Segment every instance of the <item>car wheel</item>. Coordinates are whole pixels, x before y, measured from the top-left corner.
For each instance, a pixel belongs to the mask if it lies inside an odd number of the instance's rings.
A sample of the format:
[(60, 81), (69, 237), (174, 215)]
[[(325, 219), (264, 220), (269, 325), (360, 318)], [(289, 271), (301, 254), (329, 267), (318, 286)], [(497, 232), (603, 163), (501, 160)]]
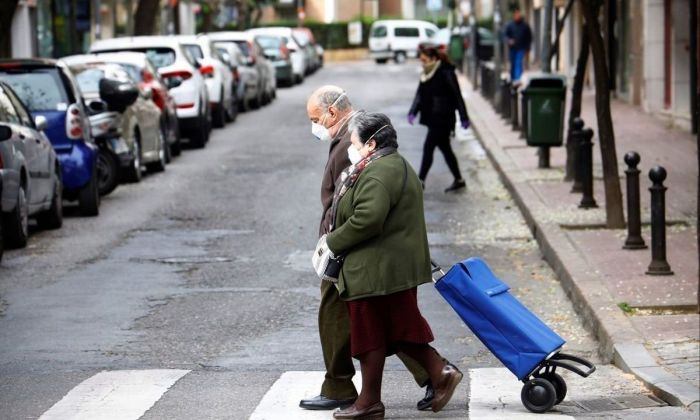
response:
[(170, 142), (170, 155), (175, 157), (180, 155), (182, 152), (182, 144), (181, 135), (179, 127), (179, 123), (176, 122), (174, 126), (171, 131), (171, 135), (172, 135), (174, 140)]
[(142, 168), (142, 155), (140, 145), (140, 135), (136, 135), (133, 145), (132, 155), (133, 155), (131, 164), (125, 172), (125, 181), (129, 182), (136, 183), (141, 181), (143, 175)]
[(97, 216), (99, 213), (100, 198), (96, 167), (93, 171), (90, 181), (78, 192), (79, 211), (82, 216)]
[(62, 226), (63, 218), (63, 209), (62, 204), (63, 196), (62, 192), (63, 188), (59, 173), (55, 173), (53, 177), (54, 179), (54, 191), (51, 202), (51, 207), (37, 216), (37, 222), (40, 228), (45, 229), (57, 229)]
[(24, 185), (20, 185), (18, 189), (17, 199), (17, 203), (14, 209), (10, 212), (3, 215), (3, 219), (5, 239), (6, 243), (11, 247), (22, 248), (26, 246), (28, 237), (28, 204)]
[(100, 195), (104, 196), (112, 192), (119, 185), (119, 167), (115, 156), (108, 151), (100, 149), (98, 153), (97, 162), (97, 174), (99, 187), (98, 187)]
[(238, 99), (236, 94), (235, 89), (233, 89), (231, 99), (231, 101), (227, 110), (227, 112), (226, 117), (228, 122), (233, 122), (236, 120), (238, 113), (239, 106)]
[(223, 128), (226, 123), (225, 108), (223, 100), (224, 96), (222, 91), (220, 95), (221, 101), (217, 104), (213, 106), (213, 116), (212, 114), (213, 122), (213, 128)]
[(147, 164), (147, 169), (151, 172), (162, 172), (166, 169), (168, 150), (165, 137), (162, 130), (158, 130), (159, 136), (158, 142), (159, 144), (158, 156), (158, 160)]
[(303, 82), (304, 78), (304, 76), (302, 75), (297, 75), (295, 81), (296, 84), (301, 84)]
[(394, 57), (394, 61), (399, 64), (404, 63), (406, 60), (406, 53), (402, 51), (397, 51), (399, 52), (396, 52)]
[(190, 137), (191, 144), (195, 148), (204, 148), (208, 140), (208, 136), (209, 134), (207, 121), (205, 116), (200, 116), (200, 120), (198, 126), (194, 128)]

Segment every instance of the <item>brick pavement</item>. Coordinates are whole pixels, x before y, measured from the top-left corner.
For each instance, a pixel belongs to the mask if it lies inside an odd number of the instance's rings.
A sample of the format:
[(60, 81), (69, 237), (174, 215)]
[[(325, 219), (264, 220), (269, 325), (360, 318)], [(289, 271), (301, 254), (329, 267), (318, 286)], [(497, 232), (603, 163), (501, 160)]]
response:
[[(602, 166), (596, 136), (594, 152), (595, 196), (600, 208), (588, 210), (578, 209), (581, 195), (570, 193), (571, 183), (564, 182), (565, 148), (551, 149), (551, 169), (538, 169), (536, 149), (527, 147), (524, 141), (464, 79), (460, 81), (475, 131), (515, 198), (546, 257), (557, 273), (579, 311), (584, 315), (601, 342), (601, 355), (641, 378), (651, 390), (672, 404), (688, 406), (697, 410), (699, 395), (700, 318), (697, 312), (698, 297), (697, 202), (697, 154), (695, 138), (690, 134), (670, 127), (633, 106), (613, 100), (612, 109), (622, 189), (625, 194), (623, 155), (632, 149), (640, 154), (643, 237), (650, 246), (648, 172), (653, 165), (663, 165), (667, 170), (667, 220), (672, 223), (667, 229), (667, 258), (675, 275), (669, 276), (647, 276), (645, 271), (651, 259), (650, 250), (622, 250), (627, 231), (605, 229), (604, 195), (602, 181)], [(585, 92), (582, 119), (597, 132), (593, 92)]]

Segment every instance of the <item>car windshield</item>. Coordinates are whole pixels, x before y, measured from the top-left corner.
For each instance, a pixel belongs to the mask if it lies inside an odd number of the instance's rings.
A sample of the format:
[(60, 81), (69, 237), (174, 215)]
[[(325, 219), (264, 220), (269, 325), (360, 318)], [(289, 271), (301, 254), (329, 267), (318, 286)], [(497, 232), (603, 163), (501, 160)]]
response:
[(38, 69), (34, 70), (22, 70), (0, 71), (0, 78), (8, 83), (30, 111), (65, 111), (68, 105), (68, 101), (65, 89), (61, 78), (57, 69)]
[(269, 36), (257, 36), (256, 40), (260, 46), (264, 49), (275, 49), (280, 47), (280, 38)]
[(100, 53), (105, 52), (114, 52), (127, 51), (140, 52), (145, 54), (156, 68), (166, 67), (172, 65), (176, 59), (176, 55), (174, 50), (170, 48), (123, 48), (125, 49), (116, 50), (100, 51)]
[(372, 29), (371, 37), (379, 38), (382, 37), (386, 37), (387, 35), (387, 30), (386, 26), (377, 26)]
[(244, 40), (238, 40), (240, 41), (235, 41), (241, 51), (245, 56), (249, 57), (251, 54), (249, 47), (248, 42)]

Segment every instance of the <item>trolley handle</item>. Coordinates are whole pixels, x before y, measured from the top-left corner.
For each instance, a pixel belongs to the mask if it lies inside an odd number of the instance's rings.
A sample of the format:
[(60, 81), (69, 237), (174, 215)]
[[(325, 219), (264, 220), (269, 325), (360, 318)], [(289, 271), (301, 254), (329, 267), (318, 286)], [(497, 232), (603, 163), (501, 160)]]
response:
[[(446, 274), (441, 267), (431, 258), (430, 262), (432, 267), (431, 272), (431, 276), (433, 283), (436, 283), (442, 279), (445, 275)], [(439, 278), (436, 279), (433, 275), (438, 272), (441, 274)]]
[[(554, 355), (548, 360), (548, 364), (566, 369), (571, 371), (583, 377), (587, 377), (596, 371), (596, 367), (591, 362), (581, 358), (568, 354), (560, 352)], [(589, 369), (585, 372), (578, 367), (570, 363), (564, 361), (572, 361)]]

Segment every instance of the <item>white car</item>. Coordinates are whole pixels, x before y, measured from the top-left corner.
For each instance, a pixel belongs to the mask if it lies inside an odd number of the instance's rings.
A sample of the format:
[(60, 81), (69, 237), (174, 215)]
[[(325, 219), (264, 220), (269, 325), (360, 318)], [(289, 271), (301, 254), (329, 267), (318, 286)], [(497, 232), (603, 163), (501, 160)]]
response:
[(181, 44), (201, 65), (200, 72), (204, 77), (208, 89), (210, 102), (212, 110), (212, 118), (214, 127), (220, 128), (225, 126), (226, 122), (234, 119), (237, 103), (233, 73), (229, 67), (222, 61), (210, 38), (206, 35), (183, 35), (177, 37)]
[[(226, 48), (228, 51), (228, 46), (234, 44), (243, 56), (243, 65), (239, 67), (239, 71), (242, 87), (238, 88), (243, 92), (243, 96), (239, 96), (240, 100), (241, 108), (246, 111), (252, 108), (256, 108), (262, 105), (265, 94), (265, 77), (267, 64), (264, 56), (258, 45), (254, 42), (254, 36), (246, 32), (230, 31), (216, 32), (207, 34), (217, 48)], [(238, 56), (233, 50), (229, 53)]]
[(373, 23), (370, 30), (369, 43), (369, 49), (370, 57), (378, 63), (386, 63), (388, 59), (394, 59), (397, 63), (401, 63), (405, 61), (407, 57), (416, 57), (418, 54), (418, 47), (420, 43), (429, 41), (438, 33), (438, 27), (430, 22), (415, 20), (378, 20)]
[(309, 61), (306, 54), (304, 41), (299, 39), (292, 29), (287, 27), (263, 27), (259, 28), (250, 29), (246, 32), (256, 35), (262, 35), (267, 34), (285, 37), (287, 40), (287, 48), (289, 52), (292, 63), (292, 71), (296, 82), (301, 84), (307, 72), (306, 66)]
[(200, 72), (201, 65), (186, 51), (175, 37), (161, 36), (141, 36), (109, 39), (96, 41), (90, 48), (90, 53), (129, 51), (142, 52), (146, 54), (168, 86), (169, 92), (176, 104), (178, 121), (181, 133), (188, 138), (194, 147), (204, 147), (209, 138), (211, 126), (211, 116), (208, 90), (204, 78)]

